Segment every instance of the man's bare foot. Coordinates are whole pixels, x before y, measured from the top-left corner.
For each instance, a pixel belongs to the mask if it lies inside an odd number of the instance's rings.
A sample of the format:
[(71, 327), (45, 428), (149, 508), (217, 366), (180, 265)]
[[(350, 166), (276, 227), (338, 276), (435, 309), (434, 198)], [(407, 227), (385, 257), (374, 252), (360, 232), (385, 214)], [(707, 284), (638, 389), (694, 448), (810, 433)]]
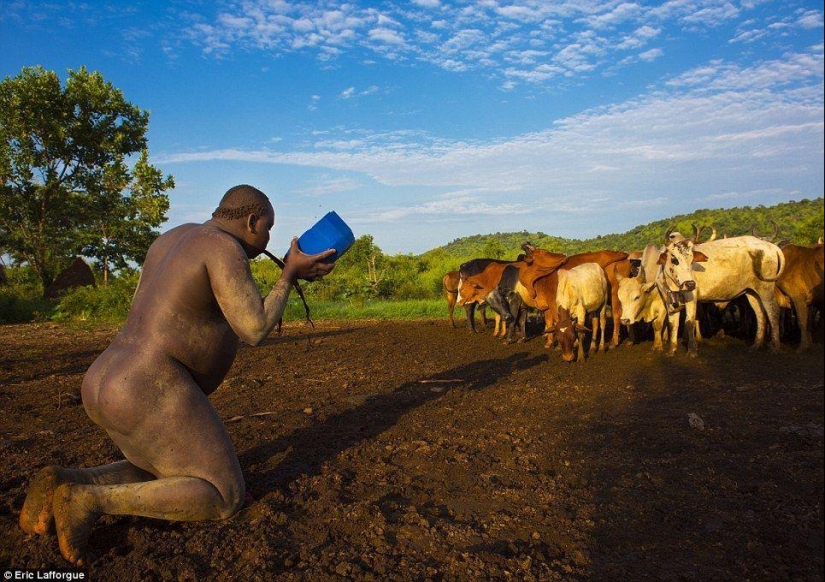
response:
[(19, 525), (26, 533), (45, 534), (51, 529), (54, 523), (52, 504), (53, 495), (56, 488), (63, 484), (66, 480), (60, 468), (53, 466), (49, 466), (40, 470), (35, 477), (30, 485), (29, 490), (19, 517)]
[(86, 565), (85, 559), (86, 549), (89, 533), (93, 524), (101, 514), (98, 509), (93, 494), (83, 485), (63, 484), (54, 491), (53, 504), (54, 517), (58, 540), (61, 552), (64, 558), (73, 564), (80, 566)]

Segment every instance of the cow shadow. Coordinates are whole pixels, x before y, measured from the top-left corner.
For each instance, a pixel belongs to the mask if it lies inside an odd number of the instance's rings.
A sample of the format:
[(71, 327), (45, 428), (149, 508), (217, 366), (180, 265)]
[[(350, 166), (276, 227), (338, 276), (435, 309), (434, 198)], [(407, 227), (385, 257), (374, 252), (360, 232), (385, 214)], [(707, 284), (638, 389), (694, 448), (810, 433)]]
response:
[[(336, 457), (339, 453), (363, 441), (372, 439), (394, 426), (402, 416), (423, 405), (441, 398), (453, 391), (472, 392), (483, 390), (518, 370), (524, 370), (546, 362), (546, 355), (532, 356), (525, 352), (518, 352), (505, 358), (476, 361), (402, 384), (390, 392), (369, 396), (362, 404), (332, 415), (321, 421), (271, 441), (259, 443), (238, 456), (248, 476), (248, 485), (254, 495), (258, 496), (275, 489), (286, 492), (290, 481), (301, 475), (316, 476), (325, 462)], [(284, 453), (284, 457), (274, 468), (258, 469), (271, 459)]]

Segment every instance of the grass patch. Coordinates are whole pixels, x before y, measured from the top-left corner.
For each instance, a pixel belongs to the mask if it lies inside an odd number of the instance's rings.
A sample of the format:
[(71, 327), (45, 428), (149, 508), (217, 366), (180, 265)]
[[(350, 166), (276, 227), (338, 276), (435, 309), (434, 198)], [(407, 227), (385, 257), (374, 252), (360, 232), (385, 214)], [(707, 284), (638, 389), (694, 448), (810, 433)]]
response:
[[(415, 319), (447, 317), (447, 309), (446, 300), (440, 299), (382, 300), (378, 299), (368, 300), (334, 301), (314, 301), (310, 298), (308, 302), (313, 320), (346, 320), (369, 319), (387, 320), (400, 319)], [(303, 305), (297, 297), (291, 295), (284, 317), (284, 321), (301, 321), (305, 319), (305, 311)]]

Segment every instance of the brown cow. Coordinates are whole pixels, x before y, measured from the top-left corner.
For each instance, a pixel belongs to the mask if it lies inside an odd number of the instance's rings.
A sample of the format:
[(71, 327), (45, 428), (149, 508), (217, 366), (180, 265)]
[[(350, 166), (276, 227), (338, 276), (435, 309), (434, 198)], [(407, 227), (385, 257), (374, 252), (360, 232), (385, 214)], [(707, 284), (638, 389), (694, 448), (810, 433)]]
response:
[[(454, 309), (458, 295), (458, 288), (460, 280), (460, 271), (449, 271), (442, 279), (443, 286), (448, 303), (449, 319), (453, 328), (457, 327), (454, 320)], [(464, 305), (468, 321), (469, 327), (473, 330), (475, 329), (474, 320), (474, 309), (476, 304)], [(486, 329), (487, 324), (486, 307), (482, 302), (479, 307), (483, 325)]]
[(480, 303), (484, 301), (488, 293), (495, 289), (505, 268), (509, 265), (521, 266), (524, 263), (520, 261), (497, 261), (488, 263), (482, 271), (472, 275), (462, 277), (458, 286), (458, 291), (457, 305), (461, 306), (472, 303)]
[(796, 311), (798, 323), (801, 333), (799, 351), (807, 350), (811, 346), (812, 340), (811, 330), (816, 311), (808, 308), (812, 305), (816, 305), (821, 309), (823, 302), (823, 266), (824, 260), (823, 245), (819, 244), (811, 246), (800, 246), (792, 244), (786, 244), (781, 247), (786, 262), (785, 267), (777, 280), (775, 293), (776, 301), (781, 307), (792, 308)]
[(545, 253), (540, 255), (521, 256), (522, 261), (505, 267), (494, 290), (486, 295), (487, 302), (504, 321), (504, 327), (509, 329), (502, 330), (502, 335), (507, 331), (507, 343), (512, 343), (514, 327), (510, 324), (521, 323), (522, 333), (526, 338), (526, 315), (525, 306), (535, 308), (535, 296), (524, 299), (528, 294), (526, 289), (533, 289), (532, 282), (553, 272), (567, 260), (566, 254)]
[[(628, 253), (617, 251), (604, 250), (595, 252), (583, 253), (567, 257), (563, 263), (563, 268), (570, 269), (584, 263), (597, 263), (604, 270), (608, 280), (613, 323), (613, 336), (610, 348), (618, 346), (621, 321), (621, 307), (618, 298), (618, 290), (617, 273), (626, 278), (631, 274), (631, 264)], [(542, 275), (531, 281), (526, 278), (520, 278), (519, 292), (526, 303), (539, 309), (544, 313), (547, 338), (546, 347), (551, 347), (555, 339), (552, 330), (559, 319), (555, 300), (559, 279), (551, 273)], [(534, 255), (533, 260), (543, 264), (551, 264), (559, 255), (535, 247), (526, 243), (523, 247), (529, 256)]]

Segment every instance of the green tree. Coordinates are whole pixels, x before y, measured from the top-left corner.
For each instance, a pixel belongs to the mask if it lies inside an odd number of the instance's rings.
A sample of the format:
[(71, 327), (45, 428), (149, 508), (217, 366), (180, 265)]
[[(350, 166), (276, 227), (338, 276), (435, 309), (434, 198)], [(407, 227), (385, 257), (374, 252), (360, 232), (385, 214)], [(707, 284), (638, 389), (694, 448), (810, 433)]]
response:
[[(5, 78), (0, 85), (0, 247), (17, 262), (25, 262), (32, 268), (46, 288), (72, 257), (85, 251), (102, 261), (122, 265), (126, 259), (139, 260), (156, 234), (154, 230), (165, 218), (168, 202), (163, 192), (174, 185), (171, 177), (163, 178), (148, 162), (145, 134), (148, 126), (148, 114), (125, 100), (122, 92), (104, 80), (101, 74), (82, 69), (70, 71), (64, 88), (56, 73), (39, 67), (25, 67), (18, 76)], [(126, 164), (129, 157), (139, 152), (141, 157), (131, 172)]]
[[(169, 208), (169, 199), (163, 192), (174, 187), (174, 180), (171, 176), (163, 177), (162, 173), (148, 163), (148, 151), (144, 148), (132, 171), (131, 180), (121, 164), (112, 166), (113, 175), (108, 182), (105, 178), (103, 186), (93, 201), (95, 208), (87, 236), (87, 241), (82, 250), (83, 255), (98, 258), (104, 284), (108, 283), (109, 271), (125, 268), (130, 262), (143, 263), (149, 246), (157, 235), (155, 228), (164, 222)], [(122, 193), (128, 188), (129, 196)]]
[(498, 235), (494, 238), (489, 238), (485, 244), (482, 254), (485, 258), (501, 259), (505, 254), (505, 250), (504, 246), (498, 237)]

